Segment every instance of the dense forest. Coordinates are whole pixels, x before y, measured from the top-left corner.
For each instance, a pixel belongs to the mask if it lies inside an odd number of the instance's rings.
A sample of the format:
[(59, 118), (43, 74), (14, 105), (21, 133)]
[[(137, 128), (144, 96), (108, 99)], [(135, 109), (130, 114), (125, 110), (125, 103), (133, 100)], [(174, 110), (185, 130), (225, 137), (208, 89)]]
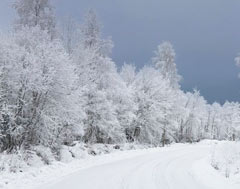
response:
[[(181, 82), (182, 78), (178, 73), (175, 61), (175, 52), (171, 42), (163, 42), (157, 47), (151, 63), (138, 70), (133, 64), (125, 64), (121, 67), (117, 67), (116, 63), (110, 58), (113, 45), (111, 38), (103, 39), (101, 33), (101, 26), (94, 10), (88, 10), (79, 25), (71, 19), (67, 19), (64, 24), (58, 25), (53, 8), (49, 0), (16, 0), (13, 5), (17, 15), (10, 33), (1, 33), (0, 40), (0, 152), (12, 153), (20, 149), (28, 150), (33, 146), (40, 145), (45, 146), (56, 152), (64, 145), (71, 145), (74, 140), (92, 144), (98, 143), (109, 144), (134, 143), (158, 146), (176, 142), (195, 142), (203, 139), (236, 140), (240, 139), (240, 104), (236, 102), (227, 102), (222, 105), (218, 103), (210, 104), (201, 96), (199, 91), (185, 92), (181, 89)], [(236, 63), (240, 65), (240, 58), (236, 58)]]

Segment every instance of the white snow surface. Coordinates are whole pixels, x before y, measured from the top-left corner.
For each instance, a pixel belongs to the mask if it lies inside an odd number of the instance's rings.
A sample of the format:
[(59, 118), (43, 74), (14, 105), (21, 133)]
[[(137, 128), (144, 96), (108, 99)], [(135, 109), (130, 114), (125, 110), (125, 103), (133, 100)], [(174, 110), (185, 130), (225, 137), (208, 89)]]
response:
[(240, 189), (240, 177), (226, 178), (211, 166), (210, 159), (213, 142), (205, 141), (197, 144), (176, 144), (169, 147), (124, 151), (116, 151), (106, 155), (101, 155), (94, 157), (89, 156), (81, 160), (74, 160), (70, 163), (66, 163), (56, 162), (49, 166), (45, 166), (31, 172), (14, 175), (15, 180), (7, 185), (2, 185), (2, 188), (13, 189), (158, 189), (227, 189)]

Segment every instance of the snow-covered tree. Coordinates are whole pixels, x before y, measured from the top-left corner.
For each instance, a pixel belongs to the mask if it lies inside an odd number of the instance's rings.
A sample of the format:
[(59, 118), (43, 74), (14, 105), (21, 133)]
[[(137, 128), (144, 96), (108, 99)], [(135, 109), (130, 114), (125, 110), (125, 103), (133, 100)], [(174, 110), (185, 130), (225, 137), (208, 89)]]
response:
[(75, 49), (77, 44), (78, 44), (79, 40), (80, 26), (72, 17), (69, 16), (64, 18), (61, 24), (61, 37), (63, 41), (64, 45), (66, 49), (69, 54), (72, 54), (74, 49)]
[(235, 141), (238, 137), (237, 136), (238, 133), (239, 135), (238, 126), (240, 122), (240, 106), (238, 103), (234, 103), (226, 102), (222, 107), (223, 110), (221, 115), (222, 119), (222, 126), (224, 129), (223, 134), (222, 132), (223, 138), (223, 139), (227, 140), (231, 140)]
[(121, 69), (120, 75), (124, 81), (127, 85), (127, 86), (131, 86), (135, 79), (136, 75), (136, 68), (134, 65), (130, 64), (127, 64), (125, 62)]
[(171, 120), (168, 119), (171, 113), (173, 93), (168, 81), (161, 76), (158, 71), (151, 67), (144, 67), (137, 75), (135, 80), (134, 85), (136, 92), (136, 103), (138, 106), (136, 113), (135, 129), (134, 137), (141, 143), (146, 143), (153, 144), (157, 145), (161, 143), (165, 144), (167, 140), (170, 140), (168, 130), (171, 126)]
[(200, 140), (203, 136), (202, 130), (203, 132), (203, 130), (206, 117), (206, 104), (207, 104), (204, 98), (201, 96), (199, 91), (196, 90), (195, 89), (193, 93), (188, 93), (186, 94), (188, 99), (187, 102), (186, 109), (187, 107), (187, 114), (186, 118), (184, 122), (184, 135), (185, 141), (190, 142), (196, 141)]
[[(14, 140), (18, 140), (17, 145), (23, 144), (27, 147), (28, 145), (40, 143), (52, 147), (60, 144), (63, 140), (63, 130), (77, 123), (76, 119), (73, 119), (77, 113), (71, 96), (71, 88), (74, 75), (69, 59), (64, 49), (58, 40), (52, 40), (48, 33), (43, 31), (37, 27), (19, 30), (12, 36), (13, 40), (13, 47), (5, 46), (1, 45), (4, 51), (0, 54), (8, 52), (5, 56), (1, 56), (1, 62), (7, 63), (7, 67), (4, 67), (0, 70), (5, 70), (6, 75), (4, 80), (8, 86), (8, 95), (6, 100), (9, 107), (13, 107), (14, 119), (11, 126), (11, 134), (17, 133)], [(74, 114), (70, 111), (73, 109), (76, 111)]]
[(134, 65), (124, 63), (124, 64), (121, 69), (120, 74), (120, 75), (126, 86), (126, 90), (121, 90), (120, 94), (121, 94), (124, 100), (121, 101), (123, 105), (121, 110), (121, 107), (118, 107), (118, 116), (121, 116), (120, 121), (121, 125), (125, 128), (125, 132), (126, 138), (129, 142), (133, 142), (134, 140), (134, 133), (136, 129), (136, 125), (133, 123), (136, 122), (136, 114), (137, 108), (136, 97), (137, 93), (136, 89), (134, 85), (134, 82), (136, 78), (136, 69)]
[(167, 79), (170, 81), (170, 85), (174, 88), (179, 88), (179, 81), (181, 80), (181, 76), (178, 73), (177, 68), (175, 62), (175, 57), (176, 55), (172, 45), (170, 42), (163, 42), (163, 43), (159, 45), (157, 51), (155, 51), (155, 57), (152, 58), (152, 62), (156, 69), (160, 70), (161, 74), (162, 74), (163, 78)]
[(80, 44), (86, 49), (91, 49), (97, 51), (97, 53), (101, 55), (102, 56), (107, 56), (111, 53), (113, 46), (112, 40), (110, 38), (108, 39), (102, 39), (101, 36), (101, 25), (97, 18), (97, 16), (94, 10), (90, 9), (85, 15), (84, 17), (84, 21), (80, 29), (81, 36), (80, 37)]
[(12, 37), (8, 37), (1, 34), (0, 41), (0, 121), (1, 119), (0, 126), (0, 150), (2, 151), (7, 150), (11, 151), (19, 142), (19, 130), (16, 129), (15, 118), (15, 114), (17, 107), (15, 103), (16, 95), (18, 94), (11, 92), (16, 88), (17, 82), (15, 74), (17, 73), (18, 68), (18, 63), (21, 59), (21, 50), (15, 43)]
[(221, 139), (221, 132), (223, 128), (222, 125), (222, 115), (221, 117), (222, 111), (222, 107), (218, 102), (217, 104), (216, 102), (211, 105), (208, 104), (206, 108), (207, 113), (206, 118), (206, 123), (204, 127), (205, 138), (212, 139)]
[[(79, 117), (83, 115), (79, 107), (76, 106), (75, 94), (72, 90), (72, 84), (75, 79), (74, 68), (60, 40), (54, 36), (55, 32), (54, 16), (52, 14), (52, 9), (48, 1), (37, 1), (20, 0), (13, 3), (18, 15), (15, 33), (10, 35), (7, 40), (3, 40), (0, 46), (1, 78), (3, 78), (1, 85), (1, 92), (5, 98), (1, 98), (1, 116), (6, 118), (4, 124), (11, 140), (11, 144), (7, 147), (9, 150), (23, 146), (26, 148), (36, 144), (41, 144), (52, 148), (56, 148), (64, 142), (68, 142), (77, 135), (82, 135), (81, 120)], [(5, 137), (5, 141), (10, 139)]]
[(131, 99), (129, 98), (124, 98), (125, 94), (120, 91), (128, 88), (121, 79), (114, 63), (108, 55), (112, 47), (112, 42), (110, 42), (101, 38), (99, 25), (97, 21), (96, 15), (91, 9), (86, 15), (81, 31), (80, 41), (73, 53), (73, 59), (76, 65), (76, 73), (78, 76), (78, 81), (76, 85), (83, 90), (82, 98), (85, 98), (85, 104), (82, 105), (86, 113), (86, 117), (84, 121), (85, 129), (84, 141), (92, 143), (97, 142), (106, 143), (120, 141), (124, 141), (124, 133), (120, 123), (123, 119), (124, 111), (128, 111), (122, 107), (118, 108), (116, 107), (126, 104), (124, 99)]
[(50, 2), (50, 0), (16, 0), (13, 6), (18, 14), (18, 18), (16, 20), (16, 26), (15, 24), (16, 29), (20, 29), (23, 27), (34, 27), (39, 26), (42, 30), (46, 30), (50, 35), (52, 38), (56, 36), (56, 22), (54, 13), (53, 8)]

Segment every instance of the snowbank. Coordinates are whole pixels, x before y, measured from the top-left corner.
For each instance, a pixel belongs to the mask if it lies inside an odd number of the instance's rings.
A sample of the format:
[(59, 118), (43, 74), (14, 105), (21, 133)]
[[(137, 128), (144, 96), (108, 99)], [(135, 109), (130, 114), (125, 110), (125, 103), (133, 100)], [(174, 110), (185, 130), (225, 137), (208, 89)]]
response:
[(221, 141), (223, 142), (218, 142), (218, 143), (214, 145), (212, 149), (210, 162), (212, 166), (213, 167), (223, 175), (227, 178), (238, 175), (240, 175), (240, 142), (235, 142), (225, 141)]
[[(46, 179), (49, 183), (49, 178), (54, 179), (57, 173), (57, 178), (69, 174), (82, 167), (92, 166), (91, 160), (97, 155), (101, 163), (104, 162), (104, 154), (111, 154), (111, 158), (116, 159), (117, 157), (117, 153), (121, 151), (135, 150), (138, 149), (146, 149), (150, 147), (141, 145), (131, 144), (110, 145), (100, 144), (89, 145), (82, 143), (76, 142), (71, 146), (62, 146), (62, 148), (58, 154), (53, 154), (50, 149), (42, 146), (34, 146), (31, 150), (27, 151), (20, 151), (14, 154), (5, 154), (7, 153), (0, 154), (0, 188), (16, 188), (16, 187), (25, 189), (27, 185), (28, 186), (32, 185), (33, 180), (37, 180), (36, 185), (46, 182)], [(85, 163), (87, 159), (88, 163)], [(135, 155), (139, 153), (134, 153)]]

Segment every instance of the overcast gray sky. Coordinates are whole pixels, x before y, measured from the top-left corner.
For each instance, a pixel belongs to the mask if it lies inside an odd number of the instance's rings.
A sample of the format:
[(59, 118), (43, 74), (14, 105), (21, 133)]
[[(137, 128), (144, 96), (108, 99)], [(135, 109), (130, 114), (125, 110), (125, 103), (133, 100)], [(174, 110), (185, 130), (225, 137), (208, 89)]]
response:
[[(104, 36), (112, 36), (115, 46), (112, 57), (119, 66), (125, 61), (129, 63), (133, 63), (140, 68), (149, 62), (158, 44), (165, 40), (172, 42), (175, 48), (177, 54), (177, 58), (176, 62), (180, 73), (184, 78), (182, 82), (182, 87), (185, 91), (197, 87), (209, 102), (217, 101), (224, 102), (225, 100), (234, 101), (240, 101), (240, 81), (237, 77), (239, 70), (234, 63), (234, 58), (240, 51), (240, 26), (239, 22), (240, 14), (240, 0), (203, 0), (199, 1), (189, 0), (90, 0), (53, 0), (56, 8), (57, 16), (62, 17), (69, 15), (80, 21), (85, 11), (90, 8), (94, 8), (97, 12), (100, 20), (104, 26), (103, 31)], [(12, 21), (14, 13), (9, 6), (12, 0), (0, 0), (0, 28), (5, 31)]]

